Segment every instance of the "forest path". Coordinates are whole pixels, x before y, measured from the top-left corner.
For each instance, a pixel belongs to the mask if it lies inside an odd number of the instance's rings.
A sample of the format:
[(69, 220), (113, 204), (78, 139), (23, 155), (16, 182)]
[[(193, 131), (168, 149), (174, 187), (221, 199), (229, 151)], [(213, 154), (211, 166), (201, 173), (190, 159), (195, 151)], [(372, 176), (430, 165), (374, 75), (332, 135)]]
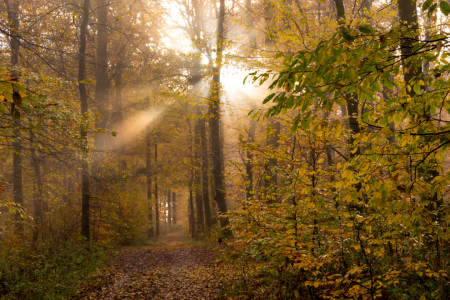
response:
[(100, 281), (85, 286), (74, 299), (198, 299), (215, 299), (221, 285), (220, 280), (224, 278), (224, 271), (215, 261), (218, 256), (211, 248), (207, 246), (190, 243), (188, 236), (168, 236), (159, 238), (152, 246), (136, 247), (125, 247), (120, 250), (112, 266), (100, 276)]

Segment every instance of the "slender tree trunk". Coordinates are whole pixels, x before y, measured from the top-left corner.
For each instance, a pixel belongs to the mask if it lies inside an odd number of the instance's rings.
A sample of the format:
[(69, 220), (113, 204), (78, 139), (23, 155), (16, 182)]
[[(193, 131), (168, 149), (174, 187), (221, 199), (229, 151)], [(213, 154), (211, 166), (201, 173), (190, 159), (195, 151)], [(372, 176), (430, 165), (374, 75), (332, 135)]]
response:
[(160, 233), (159, 220), (160, 222), (159, 215), (159, 208), (158, 189), (158, 185), (157, 180), (158, 176), (157, 169), (158, 171), (157, 151), (157, 144), (155, 140), (155, 150), (154, 154), (155, 164), (154, 170), (155, 168), (155, 174), (154, 178), (155, 184), (155, 236), (158, 237), (159, 237)]
[[(271, 131), (267, 137), (267, 141), (266, 144), (272, 148), (277, 149), (279, 145), (279, 135), (281, 130), (281, 126), (280, 122), (269, 119), (269, 123)], [(270, 157), (268, 163), (267, 162), (268, 173), (270, 177), (270, 181), (266, 182), (266, 190), (271, 184), (272, 189), (276, 189), (278, 184), (278, 180), (277, 171), (272, 170), (277, 164), (276, 158)], [(277, 202), (277, 198), (272, 196), (273, 195), (266, 194), (268, 204), (269, 203)]]
[[(211, 143), (212, 143), (213, 170), (215, 194), (215, 198), (218, 208), (220, 214), (227, 214), (227, 207), (225, 197), (224, 175), (223, 164), (222, 165), (223, 158), (221, 154), (220, 123), (220, 82), (222, 58), (222, 54), (224, 39), (225, 0), (220, 0), (218, 31), (217, 56), (216, 65), (213, 69), (213, 84), (209, 107), (210, 114), (213, 116), (210, 120)], [(220, 224), (222, 229), (229, 225), (228, 217), (222, 215), (220, 218)], [(225, 232), (226, 234), (230, 234), (232, 232)]]
[(195, 221), (194, 210), (193, 191), (192, 187), (193, 185), (193, 172), (191, 172), (191, 177), (189, 187), (189, 215), (191, 238), (195, 238), (196, 229), (195, 228)]
[(203, 203), (205, 215), (205, 222), (208, 229), (216, 222), (212, 218), (211, 206), (210, 201), (208, 183), (209, 182), (208, 177), (209, 166), (208, 157), (208, 149), (207, 145), (208, 143), (206, 134), (206, 130), (205, 119), (199, 120), (199, 124), (201, 141), (201, 157), (202, 161), (201, 164), (201, 168)]
[[(421, 77), (423, 70), (415, 66), (415, 62), (414, 58), (410, 59), (413, 47), (419, 34), (419, 25), (417, 13), (416, 1), (410, 0), (398, 0), (398, 10), (399, 20), (402, 27), (409, 32), (409, 39), (406, 35), (403, 35), (400, 43), (403, 60), (403, 69), (404, 81), (406, 85), (410, 85), (411, 89), (407, 92), (411, 98), (417, 96), (412, 87), (411, 81), (416, 77)], [(421, 195), (422, 202), (429, 201), (432, 203), (427, 206), (429, 210), (435, 211), (433, 219), (434, 222), (439, 223), (441, 216), (441, 208), (443, 205), (443, 200), (437, 191), (432, 191), (429, 193), (426, 192)], [(422, 177), (428, 183), (432, 183), (435, 178), (439, 175), (439, 171), (434, 167), (420, 165), (418, 168), (419, 177)], [(433, 242), (433, 236), (426, 234), (425, 237), (425, 242), (429, 248), (436, 247), (438, 264), (440, 264), (440, 251), (439, 238), (436, 238)], [(423, 115), (417, 115), (417, 122), (423, 124), (422, 128), (427, 126), (427, 124), (434, 127), (429, 110)], [(437, 207), (432, 207), (434, 202)]]
[[(246, 171), (247, 178), (249, 182), (246, 188), (246, 199), (248, 200), (252, 198), (253, 184), (253, 153), (251, 150), (247, 150), (247, 162), (245, 163)], [(251, 118), (249, 122), (248, 137), (248, 144), (254, 143), (255, 137), (256, 121), (252, 119)]]
[[(16, 109), (12, 103), (12, 111), (15, 130), (13, 130), (14, 136), (14, 140), (12, 144), (13, 148), (13, 188), (14, 202), (23, 209), (23, 186), (22, 163), (23, 163), (21, 154), (22, 148), (21, 133), (20, 128), (21, 124), (20, 117), (20, 108), (16, 106)], [(9, 29), (11, 34), (10, 41), (10, 61), (12, 69), (13, 69), (11, 75), (17, 78), (18, 74), (15, 69), (19, 66), (19, 41), (18, 37), (19, 31), (19, 1), (15, 0), (10, 0), (5, 2), (7, 6), (8, 21), (10, 25)], [(23, 226), (22, 219), (19, 213), (15, 215), (16, 227), (17, 232), (21, 235), (23, 234)]]
[[(166, 201), (164, 201), (164, 198), (166, 197), (163, 196), (163, 200), (161, 202), (160, 200), (160, 205), (161, 213), (163, 217), (164, 222), (164, 226), (163, 235), (167, 235), (167, 209), (166, 211), (167, 198), (165, 199)], [(163, 192), (163, 195), (165, 194), (167, 195), (168, 194)]]
[[(196, 167), (194, 173), (194, 187), (196, 203), (197, 220), (196, 225), (197, 223), (197, 231), (200, 233), (204, 231), (204, 226), (205, 222), (204, 215), (202, 193), (202, 180), (201, 173), (202, 171), (200, 158), (201, 150), (201, 144), (200, 122), (203, 121), (199, 118), (195, 124), (194, 129), (194, 144), (193, 144), (195, 156), (195, 163)], [(197, 115), (200, 115), (200, 106), (197, 106)]]
[[(107, 58), (108, 50), (107, 28), (108, 14), (108, 9), (107, 0), (97, 0), (97, 12), (98, 16), (97, 33), (97, 46), (96, 69), (96, 82), (95, 99), (98, 111), (102, 115), (100, 119), (97, 119), (95, 125), (96, 129), (106, 129), (107, 117), (107, 101), (108, 77), (108, 62)], [(101, 162), (103, 155), (102, 151), (106, 150), (106, 134), (102, 132), (95, 132), (94, 145), (96, 150), (100, 151), (96, 156), (96, 161), (97, 163)]]
[[(193, 194), (194, 176), (194, 170), (192, 169), (191, 171), (189, 185), (189, 220), (191, 233), (191, 237), (195, 239), (196, 231), (195, 221), (194, 208)], [(192, 162), (194, 159), (194, 153), (192, 141), (192, 134), (191, 123), (189, 119), (186, 121), (188, 122), (189, 136), (188, 142), (190, 155)]]
[(152, 190), (151, 169), (151, 152), (150, 137), (149, 130), (146, 136), (146, 169), (147, 191), (147, 198), (149, 207), (148, 218), (149, 225), (148, 232), (148, 238), (152, 238), (154, 235), (153, 229), (152, 210)]
[(119, 60), (116, 65), (116, 69), (114, 74), (115, 86), (115, 115), (114, 121), (115, 125), (115, 132), (117, 132), (116, 143), (116, 148), (119, 148), (123, 146), (123, 141), (122, 118), (122, 88), (123, 90), (122, 81), (122, 62), (123, 61)]
[(252, 16), (252, 7), (251, 0), (245, 0), (246, 12), (245, 14), (246, 22), (247, 27), (251, 29), (247, 33), (248, 35), (250, 48), (255, 49), (257, 48), (257, 44), (255, 32), (254, 27), (254, 22)]
[(177, 219), (176, 202), (176, 194), (174, 191), (172, 194), (172, 212), (173, 224), (176, 225), (177, 223)]
[(372, 7), (372, 0), (362, 0), (361, 7), (361, 15), (369, 21), (370, 21), (370, 14)]
[(34, 172), (34, 189), (35, 193), (34, 198), (34, 213), (33, 215), (35, 223), (35, 227), (33, 231), (33, 236), (32, 238), (33, 244), (36, 244), (38, 240), (42, 224), (42, 199), (43, 185), (40, 167), (39, 162), (37, 158), (36, 151), (34, 147), (34, 136), (32, 131), (30, 131), (31, 160)]
[(171, 196), (172, 194), (170, 189), (168, 189), (168, 219), (169, 229), (172, 222), (172, 209), (171, 204), (172, 206), (172, 201)]
[[(347, 95), (346, 98), (347, 105), (346, 109), (348, 116), (348, 124), (350, 129), (352, 133), (349, 143), (351, 146), (353, 143), (353, 136), (361, 132), (360, 126), (357, 120), (359, 112), (358, 111), (358, 99), (353, 95)], [(340, 29), (343, 30), (345, 25), (345, 11), (344, 7), (343, 0), (334, 0), (336, 8), (336, 14), (338, 21), (340, 25)], [(360, 150), (359, 146), (356, 152), (350, 151), (350, 157), (352, 158), (356, 157), (360, 155)], [(342, 108), (342, 113), (344, 116), (344, 108)], [(370, 1), (366, 0), (364, 1)]]
[[(84, 0), (82, 22), (80, 27), (80, 31), (79, 62), (79, 71), (78, 76), (81, 107), (81, 116), (87, 116), (88, 112), (88, 99), (86, 87), (84, 81), (86, 78), (86, 53), (87, 27), (89, 20), (90, 0)], [(89, 172), (87, 160), (87, 152), (82, 150), (82, 217), (81, 234), (88, 242), (90, 239), (90, 191), (89, 184), (90, 186)], [(87, 139), (87, 129), (82, 126), (80, 133), (82, 139), (85, 147), (87, 147), (88, 140)]]
[[(265, 47), (267, 51), (273, 50), (274, 46), (274, 41), (272, 31), (270, 24), (273, 17), (274, 10), (271, 1), (265, 0), (264, 3), (264, 15), (266, 23), (265, 26)], [(266, 145), (271, 147), (275, 149), (278, 147), (279, 136), (281, 129), (281, 125), (279, 122), (272, 119), (269, 119), (270, 128), (272, 129), (272, 133), (267, 136)], [(277, 172), (271, 172), (276, 165), (276, 161), (270, 158), (267, 164), (267, 169), (270, 177), (270, 181), (266, 181), (266, 190), (271, 184), (274, 188), (277, 186), (278, 182)], [(267, 200), (270, 204), (277, 200), (271, 198), (272, 196), (266, 193)]]
[[(248, 33), (249, 44), (252, 49), (257, 49), (257, 44), (256, 37), (254, 31), (254, 22), (252, 16), (252, 9), (251, 0), (246, 0), (246, 24), (250, 29)], [(253, 182), (253, 152), (248, 150), (247, 151), (247, 162), (245, 163), (246, 171), (247, 178), (249, 182), (246, 189), (246, 196), (247, 200), (252, 198)], [(248, 143), (253, 143), (255, 138), (255, 134), (256, 122), (252, 117), (249, 121), (248, 138)]]

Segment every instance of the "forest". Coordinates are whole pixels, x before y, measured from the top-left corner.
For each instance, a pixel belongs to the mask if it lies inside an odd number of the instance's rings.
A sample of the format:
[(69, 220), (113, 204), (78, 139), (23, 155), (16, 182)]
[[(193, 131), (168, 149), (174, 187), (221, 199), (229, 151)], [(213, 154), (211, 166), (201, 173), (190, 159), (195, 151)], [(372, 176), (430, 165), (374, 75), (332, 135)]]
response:
[(373, 299), (450, 299), (450, 106), (450, 4), (445, 0), (0, 0), (0, 299)]

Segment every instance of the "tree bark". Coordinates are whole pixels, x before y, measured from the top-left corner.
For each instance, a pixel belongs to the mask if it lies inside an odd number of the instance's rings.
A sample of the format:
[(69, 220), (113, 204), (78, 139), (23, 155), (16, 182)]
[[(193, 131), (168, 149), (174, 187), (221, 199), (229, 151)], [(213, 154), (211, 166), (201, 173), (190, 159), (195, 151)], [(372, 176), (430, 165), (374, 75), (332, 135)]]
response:
[[(346, 100), (347, 104), (346, 109), (348, 116), (348, 125), (352, 133), (349, 143), (351, 146), (353, 143), (353, 136), (361, 131), (360, 126), (357, 120), (359, 112), (358, 111), (358, 100), (355, 95), (346, 95)], [(344, 7), (343, 0), (334, 0), (336, 8), (336, 15), (338, 22), (340, 25), (340, 30), (345, 30), (345, 11)], [(359, 146), (356, 152), (350, 151), (350, 157), (352, 158), (356, 157), (360, 155), (360, 150)], [(344, 111), (341, 112), (344, 114)], [(364, 1), (370, 1), (366, 0)]]
[[(202, 193), (202, 178), (201, 173), (202, 171), (200, 158), (201, 150), (200, 146), (201, 141), (200, 124), (201, 119), (199, 118), (195, 124), (194, 129), (194, 144), (193, 144), (195, 156), (195, 166), (194, 173), (194, 187), (196, 204), (197, 220), (196, 225), (197, 223), (197, 231), (201, 233), (204, 229), (205, 220), (204, 217)], [(200, 116), (201, 112), (200, 111), (200, 106), (197, 106), (197, 116)]]
[(148, 238), (152, 238), (154, 236), (153, 227), (152, 212), (152, 189), (151, 168), (151, 154), (150, 135), (148, 130), (146, 137), (146, 170), (147, 192), (147, 199), (149, 207), (148, 218), (149, 225), (148, 232)]
[[(279, 135), (281, 131), (281, 126), (280, 122), (269, 119), (269, 124), (271, 131), (267, 137), (266, 145), (269, 146), (275, 150), (279, 145)], [(271, 184), (272, 189), (276, 189), (278, 183), (278, 179), (277, 172), (272, 169), (277, 165), (276, 158), (269, 157), (268, 163), (267, 164), (268, 174), (270, 177), (270, 181), (266, 182), (266, 190)], [(268, 204), (269, 203), (273, 203), (277, 201), (277, 198), (272, 198), (272, 196), (266, 194)]]
[(251, 49), (255, 49), (257, 48), (257, 44), (255, 32), (254, 27), (254, 22), (252, 16), (252, 9), (251, 0), (245, 0), (246, 12), (245, 14), (246, 22), (247, 27), (251, 29), (247, 32), (247, 33), (249, 40), (249, 44)]
[(212, 218), (211, 206), (210, 201), (208, 183), (209, 183), (208, 176), (209, 169), (207, 141), (205, 120), (199, 119), (199, 123), (201, 142), (201, 166), (202, 186), (203, 202), (205, 217), (205, 222), (207, 229), (214, 225), (215, 221)]
[(115, 131), (117, 133), (116, 140), (116, 149), (119, 149), (123, 144), (122, 118), (122, 88), (123, 90), (122, 81), (122, 62), (123, 61), (119, 60), (116, 65), (116, 69), (114, 74), (115, 88), (115, 111), (114, 115)]
[[(254, 22), (251, 14), (252, 10), (251, 0), (246, 0), (246, 26), (252, 29), (248, 33), (249, 45), (253, 50), (257, 49), (257, 43), (253, 28), (254, 28)], [(253, 182), (253, 152), (248, 150), (247, 151), (247, 162), (245, 163), (246, 171), (246, 175), (249, 182), (246, 188), (246, 196), (247, 200), (252, 198)], [(248, 143), (253, 143), (255, 138), (255, 134), (256, 122), (252, 117), (249, 121), (248, 138)]]
[(158, 190), (158, 185), (157, 180), (158, 176), (157, 169), (158, 171), (157, 151), (157, 144), (155, 140), (155, 146), (154, 150), (155, 150), (154, 154), (155, 166), (155, 173), (154, 177), (155, 189), (155, 236), (158, 237), (159, 237), (160, 233), (159, 221), (159, 209)]
[[(80, 28), (80, 35), (79, 58), (78, 56), (79, 64), (79, 70), (78, 74), (79, 88), (81, 107), (81, 114), (84, 118), (88, 113), (88, 99), (86, 87), (84, 81), (86, 78), (86, 53), (87, 27), (89, 20), (90, 0), (84, 0), (83, 6), (82, 10), (83, 10), (82, 22)], [(82, 217), (81, 234), (88, 242), (90, 238), (90, 182), (88, 165), (87, 160), (87, 152), (82, 150)], [(82, 127), (80, 133), (82, 139), (85, 147), (87, 147), (88, 142), (87, 137), (87, 132), (86, 128)]]
[(189, 222), (190, 226), (191, 238), (195, 238), (196, 231), (195, 226), (194, 206), (193, 195), (192, 184), (193, 186), (193, 172), (191, 172), (191, 177), (189, 187)]
[[(108, 77), (107, 57), (108, 51), (107, 25), (108, 17), (108, 9), (107, 0), (97, 0), (98, 5), (97, 12), (98, 17), (97, 32), (97, 43), (96, 66), (96, 83), (95, 98), (97, 109), (102, 116), (97, 120), (95, 125), (96, 129), (106, 129), (107, 117), (107, 101)], [(103, 152), (106, 148), (106, 134), (103, 132), (96, 132), (94, 138), (94, 143), (95, 149), (99, 151), (96, 156), (96, 162), (100, 162), (103, 156)]]
[(172, 212), (173, 224), (175, 225), (177, 224), (176, 203), (176, 194), (174, 191), (172, 194)]
[(172, 206), (171, 208), (172, 202), (171, 196), (172, 194), (170, 188), (168, 190), (168, 201), (167, 205), (168, 209), (168, 219), (169, 229), (170, 227), (170, 226), (172, 222)]
[[(419, 26), (417, 12), (416, 1), (410, 0), (398, 0), (398, 12), (400, 25), (404, 30), (408, 31), (413, 38), (403, 35), (400, 42), (402, 58), (404, 79), (405, 85), (411, 85), (410, 91), (406, 90), (411, 98), (415, 97), (416, 95), (410, 81), (416, 77), (422, 77), (423, 74), (423, 70), (414, 66), (414, 60), (411, 56), (414, 43), (418, 37), (419, 33)], [(432, 202), (427, 206), (429, 210), (434, 211), (433, 216), (433, 221), (439, 224), (441, 216), (441, 208), (443, 205), (443, 199), (437, 191), (429, 193), (426, 192), (421, 195), (422, 202), (428, 201)], [(438, 169), (424, 165), (417, 166), (419, 177), (422, 177), (428, 183), (432, 183), (434, 179), (439, 175)], [(434, 239), (430, 234), (425, 234), (425, 242), (429, 248), (436, 248), (438, 262), (436, 263), (440, 264), (440, 246), (438, 237)], [(425, 115), (418, 115), (418, 123), (434, 125), (430, 117), (430, 112), (425, 112)], [(432, 203), (436, 204), (434, 208)]]
[[(192, 168), (190, 173), (189, 190), (189, 208), (188, 206), (189, 214), (189, 222), (190, 226), (191, 238), (195, 238), (196, 232), (194, 209), (193, 193), (194, 175), (194, 171)], [(192, 162), (194, 158), (194, 154), (192, 140), (192, 134), (191, 123), (189, 119), (187, 120), (188, 124), (188, 129), (189, 135), (188, 142), (190, 153), (189, 152)]]
[[(213, 76), (212, 91), (210, 96), (209, 111), (212, 116), (210, 120), (211, 146), (213, 161), (213, 170), (215, 194), (215, 200), (218, 206), (219, 214), (227, 214), (227, 207), (225, 199), (224, 174), (223, 165), (222, 163), (223, 159), (221, 151), (220, 126), (220, 83), (223, 45), (224, 41), (225, 0), (220, 0), (217, 45), (216, 53), (217, 53), (216, 65), (213, 69)], [(220, 224), (222, 229), (229, 225), (229, 221), (227, 216), (222, 215), (220, 218)], [(225, 234), (230, 234), (232, 233), (226, 230)]]
[[(274, 37), (271, 30), (270, 25), (273, 15), (273, 5), (270, 1), (266, 0), (264, 2), (264, 15), (266, 24), (265, 25), (265, 47), (267, 51), (273, 50), (274, 46)], [(269, 123), (273, 133), (268, 135), (266, 141), (266, 145), (274, 148), (278, 148), (279, 134), (281, 129), (281, 125), (279, 122), (269, 118)], [(269, 185), (277, 186), (278, 182), (277, 174), (276, 172), (272, 172), (272, 168), (276, 166), (276, 161), (270, 158), (266, 166), (270, 177), (270, 181), (266, 181), (265, 184), (266, 190)], [(267, 199), (268, 203), (272, 203), (276, 201), (276, 199)]]
[(34, 200), (34, 211), (33, 215), (35, 223), (35, 227), (33, 230), (33, 235), (32, 239), (34, 245), (37, 243), (42, 224), (42, 199), (43, 185), (40, 167), (39, 162), (37, 158), (36, 151), (33, 144), (34, 142), (34, 136), (32, 131), (30, 131), (31, 160), (31, 163), (33, 167), (34, 175), (34, 193), (35, 191)]
[(362, 17), (366, 18), (369, 22), (370, 20), (370, 14), (372, 7), (372, 0), (362, 0), (361, 7), (361, 13)]
[[(14, 140), (12, 144), (13, 148), (13, 189), (14, 201), (22, 210), (23, 206), (23, 182), (22, 165), (23, 161), (21, 156), (22, 146), (20, 126), (21, 126), (20, 115), (20, 108), (16, 106), (15, 110), (17, 111), (18, 117), (12, 113), (15, 129), (13, 130)], [(7, 12), (9, 24), (10, 38), (10, 62), (12, 70), (11, 75), (17, 77), (18, 75), (16, 69), (19, 64), (19, 42), (18, 38), (19, 32), (19, 1), (15, 0), (5, 1), (7, 8)], [(15, 214), (15, 226), (17, 231), (21, 236), (23, 233), (23, 225), (20, 213)]]

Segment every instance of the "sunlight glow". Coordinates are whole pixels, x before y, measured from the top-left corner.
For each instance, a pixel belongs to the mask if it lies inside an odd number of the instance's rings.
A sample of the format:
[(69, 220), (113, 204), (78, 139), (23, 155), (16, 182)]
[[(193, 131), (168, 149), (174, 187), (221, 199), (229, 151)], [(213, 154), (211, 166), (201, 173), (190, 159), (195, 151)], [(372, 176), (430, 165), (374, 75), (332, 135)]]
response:
[(128, 143), (135, 138), (140, 134), (160, 116), (166, 109), (160, 108), (161, 109), (155, 108), (151, 108), (151, 109), (141, 112), (125, 120), (122, 125), (122, 132), (118, 132), (118, 134), (122, 134), (122, 145), (117, 145), (120, 147)]

